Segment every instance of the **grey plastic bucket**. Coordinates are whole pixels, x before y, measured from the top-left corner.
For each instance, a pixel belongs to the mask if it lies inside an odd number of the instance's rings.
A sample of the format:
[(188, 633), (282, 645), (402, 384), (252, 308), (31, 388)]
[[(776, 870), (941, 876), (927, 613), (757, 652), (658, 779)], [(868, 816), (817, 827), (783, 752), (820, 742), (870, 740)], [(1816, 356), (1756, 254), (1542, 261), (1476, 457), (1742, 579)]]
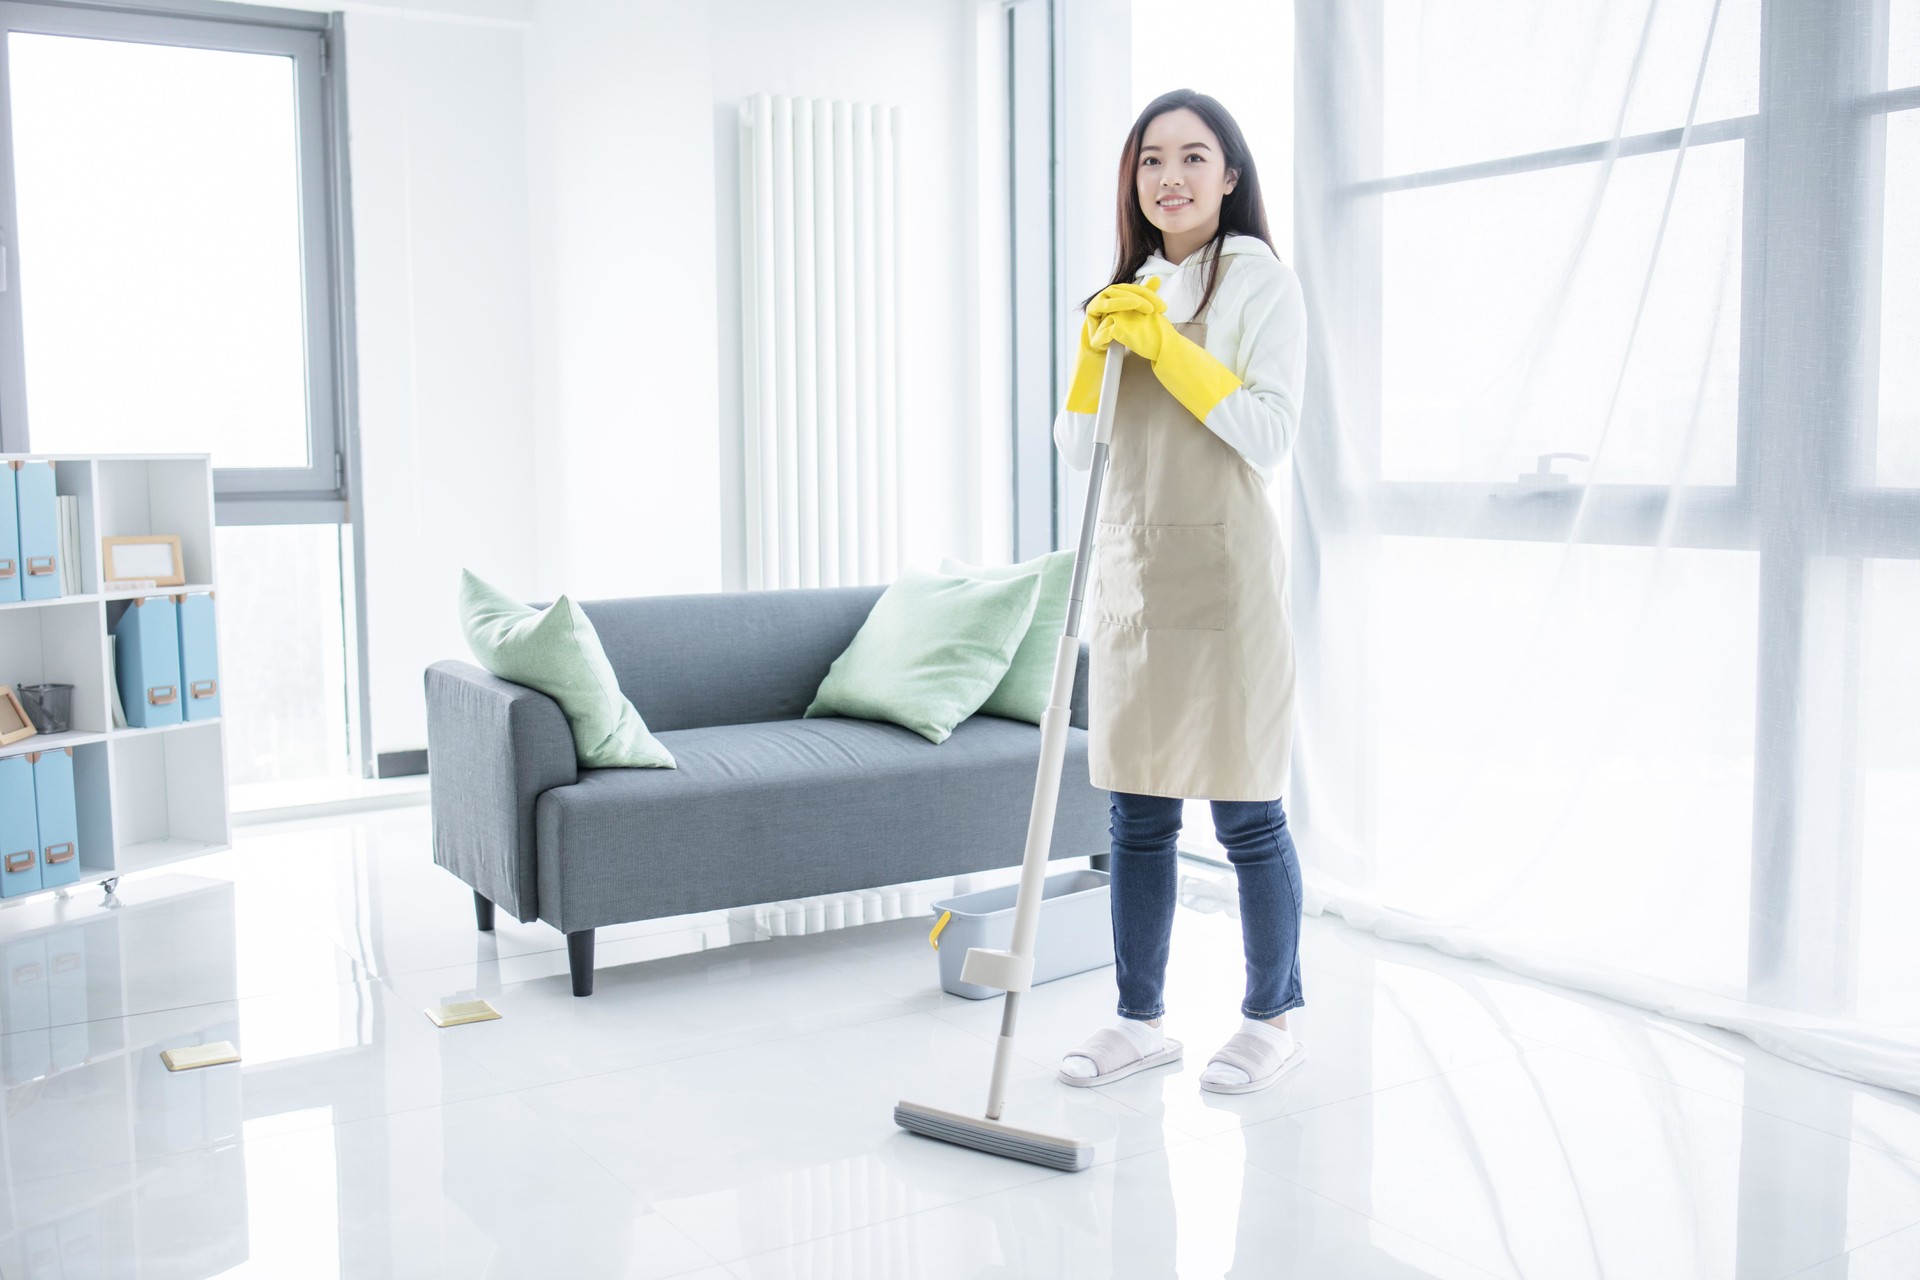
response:
[[(1044, 882), (1033, 981), (1038, 984), (1114, 963), (1109, 874), (1092, 870), (1079, 870), (1050, 876)], [(941, 986), (946, 992), (969, 999), (985, 999), (1003, 994), (997, 989), (963, 982), (960, 975), (967, 950), (976, 947), (1004, 950), (1011, 945), (1017, 884), (949, 898), (933, 905), (934, 915), (949, 917), (936, 934)]]

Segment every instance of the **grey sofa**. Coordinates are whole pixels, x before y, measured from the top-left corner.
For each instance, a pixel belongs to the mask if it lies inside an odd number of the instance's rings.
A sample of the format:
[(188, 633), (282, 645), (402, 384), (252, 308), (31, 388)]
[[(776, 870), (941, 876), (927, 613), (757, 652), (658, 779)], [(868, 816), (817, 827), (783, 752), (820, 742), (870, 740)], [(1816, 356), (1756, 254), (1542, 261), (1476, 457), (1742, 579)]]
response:
[[(592, 992), (594, 930), (602, 926), (1012, 866), (1021, 860), (1041, 739), (1037, 726), (984, 715), (972, 716), (939, 746), (892, 724), (840, 718), (802, 719), (821, 681), (867, 617), (883, 588), (861, 587), (638, 598), (584, 604), (624, 692), (678, 762), (678, 769), (579, 769), (567, 722), (554, 700), (461, 661), (437, 662), (426, 671), (433, 858), (474, 890), (478, 928), (490, 931), (496, 904), (521, 921), (544, 920), (567, 935), (574, 995)], [(1086, 719), (1087, 650), (1082, 645), (1052, 856), (1106, 855), (1109, 797), (1088, 783)]]

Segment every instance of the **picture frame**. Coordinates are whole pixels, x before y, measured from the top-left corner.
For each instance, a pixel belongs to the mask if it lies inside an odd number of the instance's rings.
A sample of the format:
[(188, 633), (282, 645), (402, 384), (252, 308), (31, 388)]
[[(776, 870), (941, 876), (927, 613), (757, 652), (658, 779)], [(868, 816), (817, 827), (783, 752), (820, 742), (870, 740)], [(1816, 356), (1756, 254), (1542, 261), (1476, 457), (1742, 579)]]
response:
[(186, 585), (180, 536), (176, 535), (139, 535), (102, 538), (102, 581), (131, 580), (151, 580), (159, 587)]
[(32, 723), (12, 686), (0, 685), (0, 747), (37, 735), (38, 731)]

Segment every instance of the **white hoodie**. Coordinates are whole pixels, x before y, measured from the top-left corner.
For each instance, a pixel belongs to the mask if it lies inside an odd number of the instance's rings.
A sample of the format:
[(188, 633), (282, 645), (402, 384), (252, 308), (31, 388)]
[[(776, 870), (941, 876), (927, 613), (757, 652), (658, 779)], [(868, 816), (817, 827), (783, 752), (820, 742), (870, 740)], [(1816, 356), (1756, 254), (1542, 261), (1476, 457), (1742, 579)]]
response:
[[(1222, 256), (1235, 258), (1218, 287), (1209, 314), (1205, 349), (1241, 379), (1243, 385), (1220, 402), (1207, 417), (1204, 425), (1237, 450), (1267, 483), (1287, 457), (1297, 431), (1305, 368), (1307, 325), (1302, 291), (1295, 273), (1258, 237), (1229, 235), (1222, 244)], [(1181, 324), (1191, 319), (1206, 283), (1210, 246), (1190, 254), (1186, 262), (1177, 265), (1155, 252), (1136, 273), (1138, 283), (1158, 275), (1168, 321)], [(1054, 441), (1071, 468), (1085, 471), (1092, 463), (1095, 416), (1061, 410), (1054, 425)]]

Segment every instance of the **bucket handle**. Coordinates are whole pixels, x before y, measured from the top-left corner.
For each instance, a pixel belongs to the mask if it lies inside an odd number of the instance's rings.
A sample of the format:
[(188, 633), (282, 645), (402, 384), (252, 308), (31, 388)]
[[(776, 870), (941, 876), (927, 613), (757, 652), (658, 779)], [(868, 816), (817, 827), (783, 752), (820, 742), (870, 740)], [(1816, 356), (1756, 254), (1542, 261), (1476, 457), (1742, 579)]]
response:
[(929, 936), (929, 945), (937, 950), (939, 936), (951, 921), (952, 911), (943, 911)]

